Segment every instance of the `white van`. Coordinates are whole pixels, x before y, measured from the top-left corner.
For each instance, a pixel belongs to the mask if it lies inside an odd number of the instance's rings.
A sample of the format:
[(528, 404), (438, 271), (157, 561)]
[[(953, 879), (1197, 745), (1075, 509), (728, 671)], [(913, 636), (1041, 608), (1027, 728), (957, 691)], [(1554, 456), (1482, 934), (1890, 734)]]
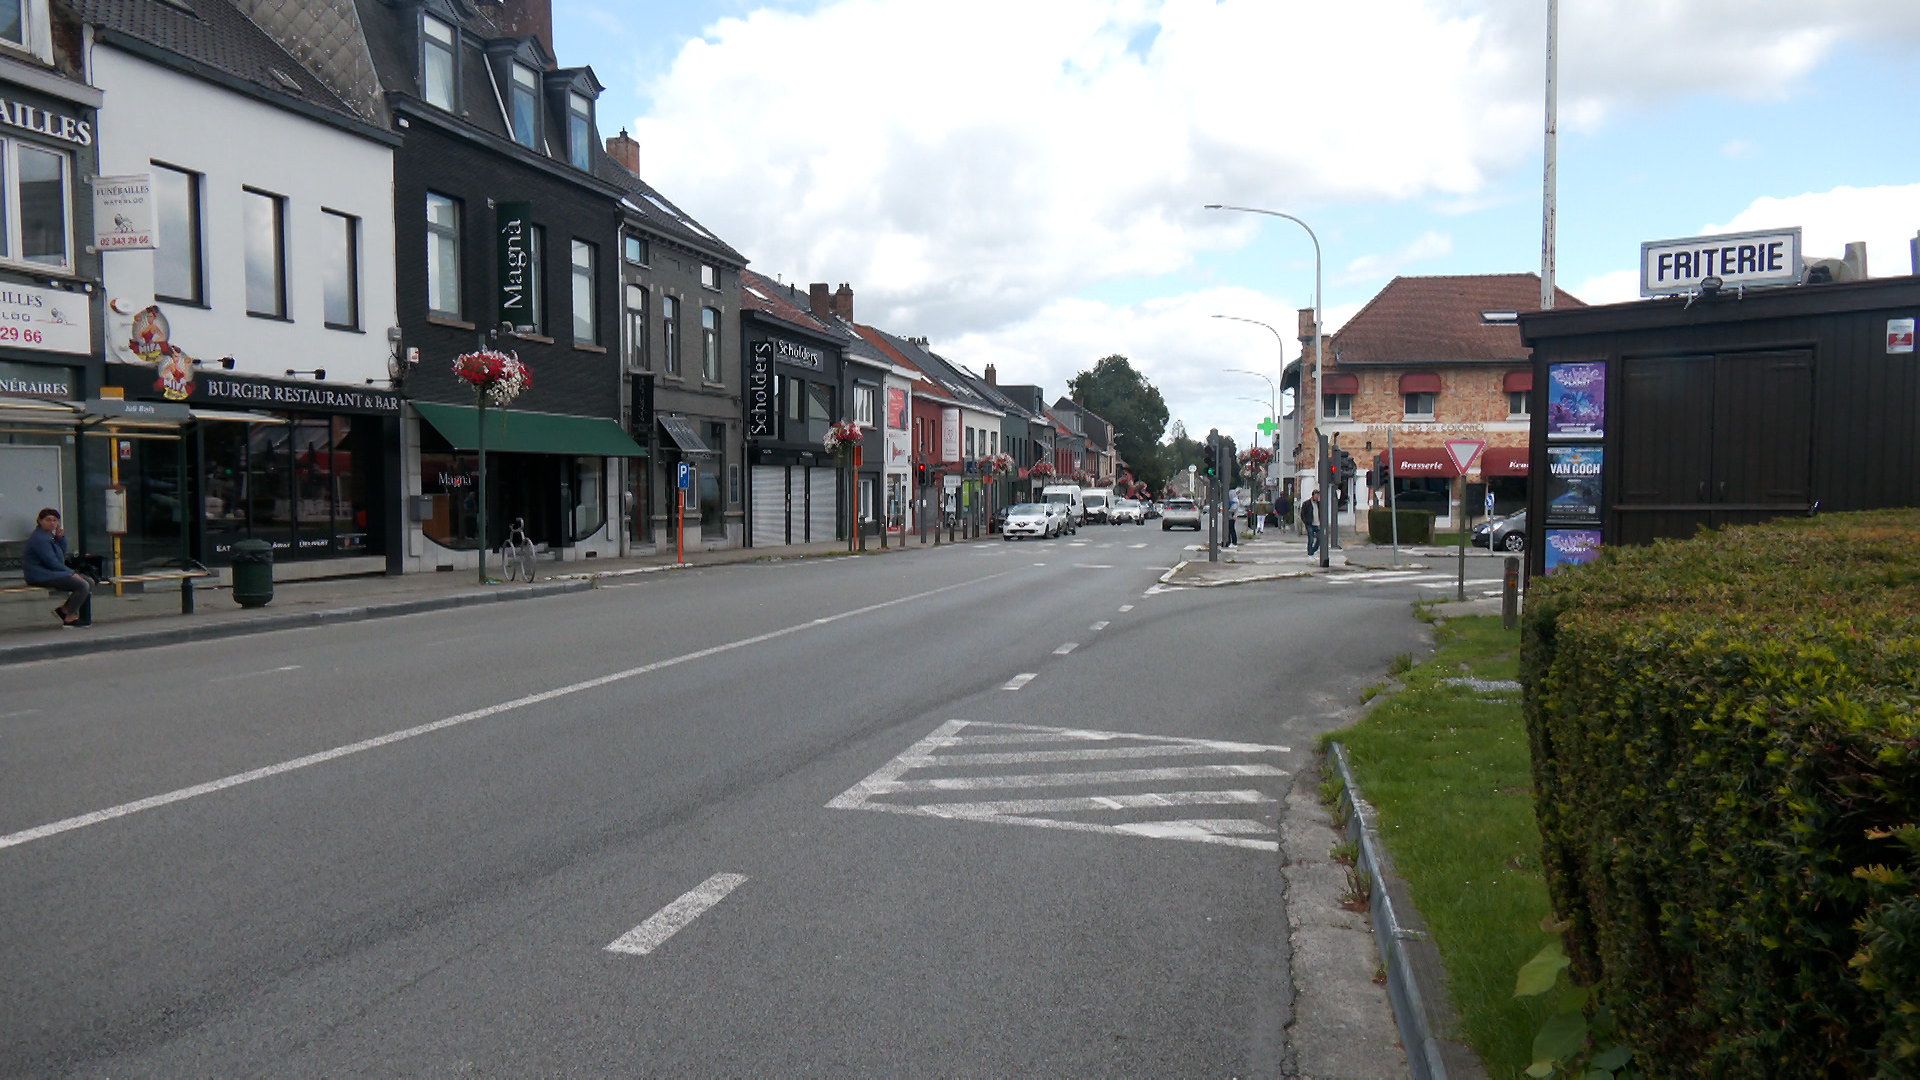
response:
[(1073, 533), (1084, 522), (1085, 512), (1081, 489), (1077, 484), (1045, 485), (1042, 490), (1042, 501), (1049, 503), (1063, 504), (1067, 507), (1068, 531)]
[(1080, 492), (1084, 516), (1087, 521), (1102, 524), (1109, 524), (1115, 496), (1110, 488), (1089, 488)]

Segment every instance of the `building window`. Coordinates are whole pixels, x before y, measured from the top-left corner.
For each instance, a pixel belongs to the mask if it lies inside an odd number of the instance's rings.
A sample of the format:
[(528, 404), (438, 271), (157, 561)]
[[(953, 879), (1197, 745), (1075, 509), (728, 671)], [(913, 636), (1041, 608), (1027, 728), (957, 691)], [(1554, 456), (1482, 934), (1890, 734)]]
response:
[(578, 92), (568, 92), (568, 110), (569, 158), (574, 167), (587, 171), (591, 164), (592, 128), (592, 101)]
[(0, 140), (0, 148), (6, 152), (0, 170), (4, 170), (5, 202), (0, 205), (0, 258), (46, 267), (65, 269), (70, 266), (70, 241), (71, 227), (67, 177), (68, 159), (65, 154), (10, 140)]
[(538, 117), (539, 79), (533, 69), (517, 62), (510, 64), (511, 72), (509, 109), (514, 141), (529, 148), (536, 148), (538, 140)]
[(834, 386), (824, 383), (809, 383), (808, 388), (809, 393), (808, 400), (809, 410), (808, 417), (809, 421), (830, 424), (835, 415)]
[(698, 492), (702, 537), (706, 539), (720, 539), (726, 537), (720, 486), (725, 465), (726, 425), (722, 423), (709, 423), (707, 436), (713, 455), (699, 470)]
[(741, 502), (742, 497), (741, 472), (740, 465), (736, 463), (731, 463), (727, 466), (728, 472), (728, 501), (730, 506), (738, 506)]
[(999, 454), (999, 437), (998, 432), (989, 432), (990, 447), (989, 454)]
[(155, 208), (154, 290), (157, 299), (199, 306), (203, 303), (203, 262), (201, 220), (201, 175), (157, 163), (152, 164), (152, 192)]
[(427, 223), (427, 299), (429, 313), (458, 320), (462, 310), (462, 295), (460, 285), (460, 217), (458, 204), (452, 199), (429, 192), (426, 197)]
[(1325, 414), (1328, 419), (1350, 419), (1352, 415), (1353, 394), (1324, 394), (1323, 399), (1323, 405)]
[(577, 343), (596, 343), (595, 278), (595, 252), (592, 244), (576, 239), (571, 242), (573, 338)]
[(0, 0), (0, 42), (20, 48), (27, 48), (26, 0)]
[(663, 333), (663, 364), (666, 375), (678, 377), (681, 373), (678, 311), (679, 303), (677, 299), (669, 295), (663, 295), (661, 301), (661, 310)]
[(625, 290), (625, 301), (628, 343), (628, 357), (630, 366), (640, 369), (648, 368), (647, 331), (647, 294), (644, 288), (634, 285), (628, 285)]
[(623, 257), (626, 262), (633, 265), (648, 265), (648, 260), (647, 244), (644, 238), (636, 235), (628, 235), (623, 238)]
[(854, 421), (864, 427), (874, 427), (875, 402), (876, 394), (875, 388), (868, 386), (855, 386), (853, 390), (853, 401)]
[(975, 429), (969, 426), (965, 430), (965, 457), (970, 459), (975, 457)]
[(720, 334), (720, 311), (711, 307), (703, 307), (701, 312), (702, 328), (702, 353), (703, 377), (707, 382), (718, 383), (722, 382), (720, 358), (721, 347)]
[(449, 24), (431, 16), (422, 16), (422, 93), (428, 104), (453, 112), (456, 100), (456, 41), (454, 28)]
[(544, 283), (544, 227), (531, 226), (529, 230), (529, 300), (530, 316), (533, 333), (544, 336), (547, 332), (546, 309)]
[(322, 214), (324, 250), (322, 256), (324, 324), (331, 328), (356, 330), (360, 328), (358, 258), (359, 218), (323, 209)]
[(717, 268), (710, 264), (701, 263), (700, 268), (700, 277), (701, 285), (705, 288), (717, 290), (719, 286)]
[(802, 380), (786, 376), (776, 376), (777, 381), (783, 430), (780, 437), (803, 442), (805, 438), (804, 419), (804, 384)]
[(1511, 391), (1507, 394), (1509, 401), (1509, 419), (1529, 417), (1531, 410), (1531, 390), (1526, 391)]
[(247, 312), (251, 315), (278, 318), (286, 318), (284, 202), (282, 197), (250, 189), (243, 189), (242, 216)]
[(1405, 420), (1433, 420), (1437, 394), (1431, 392), (1403, 393)]

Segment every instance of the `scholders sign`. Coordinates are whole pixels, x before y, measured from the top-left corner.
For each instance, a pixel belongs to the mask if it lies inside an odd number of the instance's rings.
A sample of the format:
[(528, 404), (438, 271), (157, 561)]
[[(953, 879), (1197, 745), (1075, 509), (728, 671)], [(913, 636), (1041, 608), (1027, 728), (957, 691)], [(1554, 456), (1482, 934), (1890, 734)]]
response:
[(770, 343), (774, 351), (775, 358), (780, 362), (819, 371), (824, 369), (825, 355), (823, 349), (780, 339), (772, 339)]
[(496, 207), (497, 237), (497, 270), (499, 286), (498, 320), (516, 327), (533, 327), (535, 323), (533, 280), (531, 202), (499, 202)]
[(773, 410), (772, 373), (775, 349), (774, 343), (764, 341), (752, 343), (745, 379), (746, 417), (745, 437), (749, 439), (769, 438), (773, 436), (772, 420)]

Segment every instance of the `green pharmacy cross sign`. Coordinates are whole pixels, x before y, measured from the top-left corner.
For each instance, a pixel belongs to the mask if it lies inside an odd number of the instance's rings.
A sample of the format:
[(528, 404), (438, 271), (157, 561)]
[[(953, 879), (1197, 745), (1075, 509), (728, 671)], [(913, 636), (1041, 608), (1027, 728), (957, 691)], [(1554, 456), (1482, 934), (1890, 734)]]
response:
[(1255, 427), (1259, 430), (1270, 440), (1279, 429), (1280, 425), (1271, 417), (1266, 417)]

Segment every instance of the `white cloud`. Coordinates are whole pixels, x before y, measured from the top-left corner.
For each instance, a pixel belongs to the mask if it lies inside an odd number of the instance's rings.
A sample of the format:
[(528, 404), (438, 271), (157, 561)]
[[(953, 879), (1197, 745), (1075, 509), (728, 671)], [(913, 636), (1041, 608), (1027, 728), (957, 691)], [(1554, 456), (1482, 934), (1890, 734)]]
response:
[(1790, 197), (1761, 197), (1725, 224), (1704, 225), (1703, 234), (1801, 226), (1804, 254), (1809, 257), (1841, 257), (1847, 242), (1861, 241), (1867, 243), (1869, 272), (1876, 276), (1905, 275), (1913, 272), (1908, 242), (1920, 229), (1920, 184), (1866, 188), (1841, 187)]
[(1758, 144), (1750, 140), (1742, 139), (1734, 139), (1723, 145), (1720, 151), (1723, 155), (1736, 158), (1750, 156), (1758, 152), (1759, 148)]
[(1377, 280), (1394, 276), (1411, 263), (1437, 258), (1451, 253), (1453, 245), (1451, 236), (1435, 231), (1427, 231), (1399, 251), (1383, 255), (1366, 255), (1352, 260), (1334, 279), (1337, 284)]
[(1569, 290), (1575, 297), (1590, 305), (1617, 303), (1639, 299), (1640, 280), (1638, 270), (1621, 270), (1606, 273), (1590, 278)]
[[(1093, 282), (1178, 271), (1199, 253), (1249, 243), (1257, 231), (1251, 218), (1201, 211), (1207, 201), (1288, 208), (1417, 197), (1462, 205), (1487, 196), (1490, 181), (1538, 154), (1544, 19), (1538, 4), (1519, 0), (1381, 0), (1367, 4), (1280, 4), (1265, 0), (987, 0), (935, 5), (919, 0), (837, 0), (804, 14), (769, 9), (719, 21), (685, 47), (651, 91), (654, 112), (634, 123), (649, 177), (759, 264), (810, 280), (851, 281), (872, 315), (937, 335), (1020, 324)], [(1920, 34), (1920, 6), (1905, 0), (1697, 0), (1568, 6), (1562, 29), (1562, 117), (1566, 126), (1597, 125), (1624, 108), (1701, 92), (1763, 98), (1785, 94), (1842, 41), (1869, 33), (1878, 41)]]

